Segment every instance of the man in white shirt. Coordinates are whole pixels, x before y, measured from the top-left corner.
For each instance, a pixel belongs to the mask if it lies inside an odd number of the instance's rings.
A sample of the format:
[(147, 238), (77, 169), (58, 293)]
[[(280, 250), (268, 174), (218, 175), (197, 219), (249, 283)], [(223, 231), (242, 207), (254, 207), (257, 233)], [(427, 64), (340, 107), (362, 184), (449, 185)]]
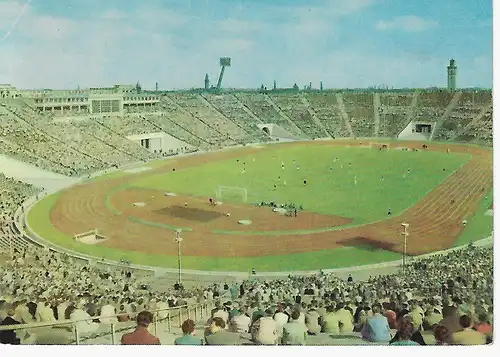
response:
[(52, 310), (48, 301), (46, 301), (44, 305), (39, 309), (37, 309), (36, 316), (37, 323), (38, 322), (51, 322), (56, 321), (54, 315), (53, 310)]
[(245, 308), (242, 308), (232, 317), (231, 322), (231, 330), (232, 332), (236, 332), (240, 334), (249, 332), (249, 330), (251, 322), (251, 318), (245, 314)]
[(252, 325), (252, 337), (253, 341), (261, 345), (276, 345), (278, 342), (278, 336), (277, 325), (273, 318), (273, 311), (268, 309), (266, 312), (266, 316), (262, 317), (258, 320)]
[(117, 317), (110, 317), (116, 314), (116, 308), (112, 305), (110, 300), (105, 300), (105, 304), (101, 309), (100, 318), (100, 322), (103, 324), (110, 324), (114, 323), (116, 324), (118, 322)]
[(285, 306), (281, 303), (279, 303), (277, 307), (277, 311), (274, 316), (274, 320), (275, 320), (277, 325), (278, 337), (281, 338), (282, 336), (283, 331), (283, 327), (289, 320), (289, 315), (284, 312), (285, 308)]

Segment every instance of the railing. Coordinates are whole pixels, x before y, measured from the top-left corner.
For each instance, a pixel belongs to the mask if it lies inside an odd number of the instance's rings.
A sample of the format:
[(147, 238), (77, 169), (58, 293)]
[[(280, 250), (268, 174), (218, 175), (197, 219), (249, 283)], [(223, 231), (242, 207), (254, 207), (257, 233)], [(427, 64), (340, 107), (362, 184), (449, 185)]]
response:
[[(116, 333), (134, 329), (136, 325), (132, 324), (119, 328), (118, 317), (125, 315), (129, 316), (132, 320), (140, 311), (131, 314), (125, 313), (116, 314), (109, 316), (98, 316), (85, 319), (75, 320), (62, 320), (51, 322), (37, 322), (25, 324), (21, 324), (0, 326), (0, 331), (15, 331), (32, 330), (38, 328), (71, 327), (74, 338), (68, 343), (79, 345), (84, 341), (106, 336), (111, 336), (111, 344), (117, 344)], [(160, 323), (166, 323), (168, 332), (172, 332), (172, 326), (176, 322), (180, 328), (185, 319), (191, 319), (196, 322), (211, 315), (211, 310), (214, 306), (213, 301), (205, 301), (205, 302), (189, 305), (154, 310), (150, 311), (153, 315), (153, 322), (152, 320), (153, 329), (152, 333), (158, 337), (159, 327)], [(80, 322), (100, 320), (108, 320), (113, 319), (117, 321), (110, 324), (101, 323), (100, 326), (109, 326), (109, 332), (103, 331), (99, 332), (91, 332), (82, 336), (81, 331), (77, 328), (76, 324)], [(165, 317), (161, 312), (166, 313)]]

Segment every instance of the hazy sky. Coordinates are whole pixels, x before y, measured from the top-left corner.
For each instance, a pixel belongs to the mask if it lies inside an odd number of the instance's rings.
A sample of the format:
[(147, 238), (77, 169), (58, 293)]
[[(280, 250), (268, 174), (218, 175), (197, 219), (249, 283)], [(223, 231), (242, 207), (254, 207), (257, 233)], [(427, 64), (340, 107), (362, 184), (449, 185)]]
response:
[(230, 0), (0, 0), (0, 83), (9, 83), (19, 88), (69, 88), (141, 83), (144, 88), (154, 88), (155, 82), (163, 89), (202, 87), (206, 72), (215, 83), (219, 72), (219, 56), (231, 56), (233, 66), (226, 71), (223, 87), (256, 88), (263, 84), (271, 88), (274, 79), (282, 87), (290, 87), (296, 82), (301, 87), (311, 81), (317, 88), (321, 79), (327, 88), (365, 87), (384, 84), (396, 87), (446, 86), (446, 67), (450, 58), (454, 56), (459, 67), (458, 87), (492, 87), (492, 0)]

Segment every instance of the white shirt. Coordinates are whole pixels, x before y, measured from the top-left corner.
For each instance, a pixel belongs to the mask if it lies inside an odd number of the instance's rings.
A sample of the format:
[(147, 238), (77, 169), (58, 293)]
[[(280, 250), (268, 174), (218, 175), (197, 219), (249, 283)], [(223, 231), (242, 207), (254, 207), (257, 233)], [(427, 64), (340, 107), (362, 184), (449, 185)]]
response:
[(290, 317), (286, 314), (282, 312), (277, 312), (274, 316), (274, 320), (276, 321), (277, 327), (278, 336), (281, 337), (283, 332), (283, 326), (288, 322), (289, 318)]
[(109, 324), (116, 323), (118, 322), (116, 317), (109, 317), (116, 314), (116, 310), (114, 306), (110, 304), (109, 304), (102, 306), (100, 317), (101, 315), (100, 322), (104, 324)]
[(240, 314), (232, 319), (232, 328), (233, 332), (241, 333), (248, 332), (251, 322), (251, 318), (249, 317), (244, 314)]
[(277, 324), (272, 317), (261, 317), (256, 324), (255, 329), (252, 334), (255, 341), (258, 343), (266, 345), (272, 345), (277, 344), (278, 338)]

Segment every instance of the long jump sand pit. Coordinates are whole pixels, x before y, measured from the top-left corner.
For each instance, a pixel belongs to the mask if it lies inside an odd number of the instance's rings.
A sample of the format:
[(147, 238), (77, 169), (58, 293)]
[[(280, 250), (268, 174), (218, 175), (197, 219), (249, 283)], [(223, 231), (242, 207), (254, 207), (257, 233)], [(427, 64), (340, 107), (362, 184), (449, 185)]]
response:
[[(178, 249), (172, 238), (174, 234), (172, 227), (186, 227), (191, 228), (183, 232), (183, 253), (190, 256), (207, 257), (247, 257), (267, 255), (279, 255), (326, 250), (349, 246), (364, 246), (368, 249), (379, 248), (399, 252), (403, 251), (403, 240), (401, 236), (401, 222), (407, 222), (411, 227), (407, 250), (409, 254), (421, 254), (450, 247), (463, 229), (462, 220), (476, 211), (479, 201), (492, 186), (492, 155), (487, 150), (457, 145), (435, 145), (429, 144), (427, 150), (441, 151), (468, 152), (473, 158), (446, 179), (432, 191), (428, 193), (415, 205), (409, 208), (400, 216), (357, 227), (348, 227), (336, 230), (335, 226), (348, 224), (349, 219), (300, 211), (298, 217), (287, 217), (271, 212), (269, 208), (249, 205), (223, 204), (219, 206), (209, 206), (208, 197), (176, 196), (165, 196), (163, 192), (125, 187), (132, 178), (172, 171), (172, 167), (167, 166), (119, 178), (79, 185), (62, 192), (50, 214), (50, 221), (56, 229), (71, 236), (76, 233), (96, 229), (108, 238), (102, 245), (111, 248), (155, 254), (175, 255)], [(266, 149), (245, 148), (177, 158), (174, 167), (181, 169), (219, 160), (224, 160)], [(300, 146), (317, 145), (364, 146), (373, 143), (369, 140), (341, 140), (283, 144)], [(422, 150), (422, 143), (391, 143), (390, 148), (401, 146)], [(253, 224), (246, 226), (238, 223), (239, 220), (250, 220)], [(133, 202), (145, 202), (145, 207), (134, 207)], [(335, 229), (312, 231), (323, 227), (333, 227)], [(112, 213), (109, 204), (117, 211)]]

